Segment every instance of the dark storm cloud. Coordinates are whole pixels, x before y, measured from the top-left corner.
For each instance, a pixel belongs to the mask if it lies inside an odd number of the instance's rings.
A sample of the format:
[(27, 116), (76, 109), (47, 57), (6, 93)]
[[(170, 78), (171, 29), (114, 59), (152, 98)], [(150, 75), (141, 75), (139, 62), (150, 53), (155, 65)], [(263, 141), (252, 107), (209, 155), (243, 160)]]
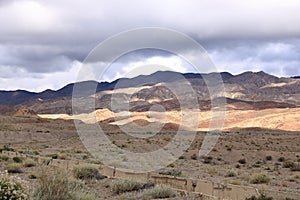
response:
[[(232, 0), (228, 1), (218, 0), (194, 0), (186, 1), (172, 0), (160, 1), (156, 0), (150, 1), (135, 0), (131, 1), (119, 1), (115, 0), (107, 1), (73, 1), (69, 0), (61, 1), (57, 0), (49, 1), (22, 0), (17, 1), (0, 0), (0, 72), (8, 71), (4, 77), (13, 79), (18, 75), (10, 71), (22, 71), (25, 76), (32, 77), (38, 73), (37, 78), (47, 74), (59, 72), (68, 72), (76, 61), (82, 62), (91, 50), (102, 41), (111, 36), (125, 30), (141, 27), (163, 27), (177, 30), (191, 36), (206, 48), (220, 70), (225, 70), (235, 73), (246, 70), (262, 70), (279, 75), (297, 75), (299, 67), (300, 26), (297, 24), (300, 20), (300, 2), (296, 0), (288, 0), (283, 2), (278, 0), (248, 1)], [(150, 51), (141, 51), (130, 55), (126, 58), (119, 61), (125, 63), (134, 62), (155, 55)], [(181, 49), (186, 54), (193, 50), (174, 41), (168, 45)], [(122, 45), (128, 45), (133, 41), (125, 41)], [(108, 48), (106, 58), (112, 56)], [(161, 53), (160, 56), (166, 57), (169, 55)]]

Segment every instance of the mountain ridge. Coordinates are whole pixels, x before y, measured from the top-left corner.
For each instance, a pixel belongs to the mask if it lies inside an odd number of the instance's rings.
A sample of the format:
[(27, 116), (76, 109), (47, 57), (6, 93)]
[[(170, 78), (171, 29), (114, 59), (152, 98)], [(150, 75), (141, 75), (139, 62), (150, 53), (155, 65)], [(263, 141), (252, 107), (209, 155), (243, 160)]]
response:
[[(197, 96), (201, 109), (208, 109), (210, 100), (216, 98), (225, 97), (230, 104), (229, 109), (259, 109), (275, 107), (275, 108), (294, 107), (300, 106), (300, 80), (292, 78), (280, 78), (266, 73), (262, 71), (258, 72), (254, 72), (248, 71), (240, 74), (234, 75), (227, 72), (215, 73), (186, 73), (182, 74), (178, 72), (164, 71), (158, 71), (149, 75), (142, 75), (132, 78), (122, 78), (109, 82), (84, 81), (77, 83), (71, 83), (57, 90), (52, 90), (48, 89), (39, 93), (24, 91), (26, 90), (6, 91), (0, 91), (0, 114), (7, 110), (4, 106), (17, 107), (25, 105), (37, 113), (51, 114), (60, 113), (72, 114), (72, 97), (89, 98), (94, 95), (95, 97), (95, 107), (98, 109), (106, 108), (111, 109), (111, 101), (113, 97), (120, 105), (124, 105), (129, 98), (131, 110), (146, 110), (155, 104), (160, 104), (170, 109), (179, 110), (178, 98), (185, 102), (189, 103), (188, 95), (184, 95), (174, 98), (174, 94), (168, 88), (176, 87), (179, 91), (184, 89), (183, 84), (188, 84), (181, 81), (184, 79), (188, 81)], [(224, 83), (225, 93), (223, 96), (211, 96), (205, 82), (207, 80), (213, 80), (217, 76), (222, 78), (223, 82), (215, 82), (212, 87), (218, 88)], [(73, 94), (74, 85), (81, 94)], [(91, 112), (91, 110), (82, 110), (82, 112)]]

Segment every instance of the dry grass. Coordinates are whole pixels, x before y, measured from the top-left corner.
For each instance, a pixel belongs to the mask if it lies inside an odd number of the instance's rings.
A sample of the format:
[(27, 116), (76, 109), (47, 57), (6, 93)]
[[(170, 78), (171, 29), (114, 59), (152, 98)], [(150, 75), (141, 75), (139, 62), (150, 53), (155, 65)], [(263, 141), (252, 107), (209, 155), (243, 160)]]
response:
[(8, 173), (23, 173), (22, 167), (21, 165), (16, 163), (13, 163), (8, 165), (4, 168), (6, 169)]
[(132, 180), (114, 180), (110, 185), (110, 186), (112, 190), (115, 194), (121, 194), (127, 192), (138, 191), (142, 189), (144, 185), (144, 183), (139, 182)]
[(23, 167), (28, 167), (28, 168), (36, 166), (36, 162), (31, 159), (26, 159), (23, 164), (25, 166)]
[(33, 198), (35, 200), (46, 200), (55, 199), (60, 200), (58, 199), (65, 200), (74, 200), (75, 198), (76, 193), (82, 189), (82, 183), (79, 182), (69, 178), (70, 174), (65, 171), (61, 170), (55, 170), (54, 172), (50, 172), (48, 168), (42, 168), (38, 176), (38, 184), (34, 191)]
[(177, 193), (172, 189), (166, 186), (160, 185), (158, 185), (153, 188), (146, 191), (145, 192), (143, 196), (145, 197), (149, 197), (151, 199), (156, 199), (171, 198), (176, 197)]
[(252, 184), (268, 184), (270, 182), (270, 178), (265, 174), (258, 174), (254, 176), (253, 177), (251, 181)]
[(81, 165), (77, 166), (73, 169), (73, 173), (75, 178), (84, 180), (91, 179), (101, 179), (106, 178), (106, 177), (100, 174), (98, 168), (96, 166), (92, 165), (84, 164), (86, 165)]

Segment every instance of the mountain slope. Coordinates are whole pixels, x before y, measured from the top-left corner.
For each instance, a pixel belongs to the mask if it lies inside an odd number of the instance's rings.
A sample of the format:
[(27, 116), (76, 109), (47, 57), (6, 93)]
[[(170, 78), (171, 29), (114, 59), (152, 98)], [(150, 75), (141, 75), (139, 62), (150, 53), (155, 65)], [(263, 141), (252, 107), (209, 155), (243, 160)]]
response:
[[(99, 83), (94, 81), (88, 81), (77, 83), (76, 87), (82, 94), (73, 96), (77, 98), (83, 98), (82, 113), (87, 113), (92, 111), (84, 109), (84, 99), (95, 98), (95, 107), (99, 109), (104, 108), (112, 110), (111, 105), (112, 99), (119, 104), (120, 109), (130, 102), (130, 110), (135, 111), (144, 111), (156, 104), (161, 104), (169, 110), (176, 110), (180, 109), (179, 101), (189, 103), (191, 94), (183, 93), (176, 96), (169, 88), (176, 87), (179, 91), (184, 90), (184, 84), (191, 84), (198, 99), (200, 109), (206, 110), (210, 108), (210, 100), (221, 97), (226, 98), (228, 104), (227, 109), (246, 109), (289, 108), (298, 107), (300, 104), (300, 80), (293, 78), (280, 78), (261, 72), (246, 72), (235, 76), (227, 72), (219, 73), (202, 74), (190, 73), (182, 74), (177, 72), (163, 71), (159, 71), (149, 75), (142, 75), (132, 78), (121, 78), (110, 83), (106, 82)], [(24, 105), (28, 106), (37, 113), (54, 114), (72, 113), (72, 96), (74, 84), (72, 83), (56, 91), (51, 90), (47, 90), (40, 93), (35, 93), (21, 90), (13, 91), (0, 91), (0, 104), (2, 107), (0, 111), (6, 111), (7, 105), (10, 107)], [(225, 94), (217, 94), (211, 97), (208, 89), (204, 80), (212, 80), (217, 76), (221, 76), (224, 83), (215, 82), (210, 90), (214, 90), (224, 84)], [(189, 82), (182, 82), (183, 78)], [(119, 109), (114, 111), (123, 111)]]

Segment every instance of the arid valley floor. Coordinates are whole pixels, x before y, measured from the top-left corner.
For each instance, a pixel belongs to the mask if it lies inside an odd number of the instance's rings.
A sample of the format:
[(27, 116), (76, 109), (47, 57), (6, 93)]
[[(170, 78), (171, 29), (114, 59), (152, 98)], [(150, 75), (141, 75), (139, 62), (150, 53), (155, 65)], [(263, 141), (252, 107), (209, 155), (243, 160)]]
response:
[[(240, 130), (223, 132), (213, 150), (205, 157), (199, 158), (198, 153), (206, 132), (198, 132), (194, 141), (188, 150), (175, 162), (159, 172), (177, 176), (208, 180), (221, 183), (245, 186), (252, 186), (261, 190), (267, 189), (271, 190), (296, 193), (300, 194), (300, 174), (299, 170), (300, 156), (300, 143), (299, 132), (279, 131), (267, 129), (250, 128)], [(4, 150), (18, 152), (29, 155), (37, 155), (47, 158), (81, 161), (81, 162), (97, 164), (100, 161), (94, 160), (84, 147), (76, 131), (74, 124), (72, 120), (50, 119), (43, 119), (36, 117), (14, 117), (2, 116), (0, 122), (0, 144)], [(177, 131), (165, 128), (160, 133), (153, 137), (145, 139), (136, 139), (127, 135), (122, 133), (117, 126), (102, 124), (102, 126), (113, 143), (122, 148), (135, 152), (140, 152), (151, 151), (162, 147), (167, 144)], [(101, 199), (116, 199), (125, 198), (118, 194), (113, 193), (109, 187), (110, 179), (87, 181), (86, 186), (86, 191), (94, 193)], [(19, 165), (22, 173), (16, 174), (29, 182), (32, 186), (36, 183), (35, 176), (39, 171), (41, 166), (37, 164), (32, 167), (25, 167), (20, 161)], [(2, 171), (14, 163), (14, 159), (1, 156), (0, 166)], [(258, 179), (259, 176), (266, 176), (263, 180)], [(56, 169), (49, 167), (50, 171)]]

